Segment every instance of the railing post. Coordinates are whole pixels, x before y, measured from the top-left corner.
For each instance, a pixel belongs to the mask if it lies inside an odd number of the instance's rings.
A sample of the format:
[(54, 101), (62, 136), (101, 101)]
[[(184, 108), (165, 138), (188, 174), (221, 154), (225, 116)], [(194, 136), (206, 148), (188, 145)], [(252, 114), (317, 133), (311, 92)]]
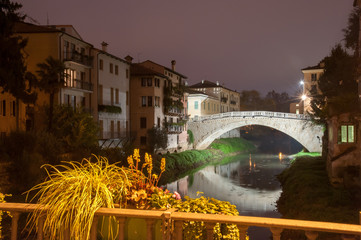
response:
[(90, 240), (96, 240), (97, 234), (97, 230), (99, 217), (98, 216), (94, 216), (93, 221), (90, 232)]
[(149, 239), (149, 240), (153, 239), (153, 235), (154, 235), (153, 233), (155, 220), (153, 219), (146, 219), (147, 229), (147, 239)]
[(283, 230), (282, 228), (272, 227), (270, 229), (271, 233), (272, 231), (273, 236), (273, 240), (280, 240), (281, 234)]
[(124, 230), (126, 218), (123, 218), (119, 217), (118, 219), (117, 217), (118, 225), (118, 240), (124, 240)]
[(310, 231), (306, 231), (305, 234), (308, 240), (316, 240), (317, 236), (318, 238), (318, 233), (316, 232)]
[(206, 222), (205, 224), (207, 233), (207, 240), (213, 240), (214, 230), (215, 223)]
[(240, 240), (246, 240), (246, 236), (248, 228), (248, 226), (241, 225), (237, 225), (237, 226), (239, 230), (239, 232)]
[(181, 221), (175, 221), (174, 224), (175, 228), (174, 233), (175, 240), (182, 240), (183, 236), (183, 221), (179, 220)]
[(171, 213), (175, 210), (171, 209), (170, 209), (171, 211), (168, 211), (163, 213), (162, 226), (162, 240), (168, 240), (170, 239), (171, 225)]
[(40, 217), (38, 221), (37, 237), (37, 240), (43, 240), (44, 238), (44, 224), (46, 216), (44, 215)]
[(18, 222), (19, 217), (20, 213), (18, 212), (11, 212), (12, 217), (11, 232), (11, 240), (17, 240), (17, 236)]

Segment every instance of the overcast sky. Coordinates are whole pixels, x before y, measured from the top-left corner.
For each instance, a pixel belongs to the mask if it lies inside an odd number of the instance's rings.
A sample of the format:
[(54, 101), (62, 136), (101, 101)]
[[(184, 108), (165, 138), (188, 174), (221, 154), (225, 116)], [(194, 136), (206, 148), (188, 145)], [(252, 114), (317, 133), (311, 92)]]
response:
[(332, 47), (343, 39), (342, 29), (346, 27), (349, 14), (351, 13), (353, 0), (155, 0), (60, 0), (24, 0), (19, 2), (23, 5), (22, 11), (35, 21), (33, 23), (57, 25), (73, 25), (83, 39), (101, 49), (100, 43), (104, 41), (108, 43), (108, 52), (122, 58), (130, 54), (135, 62), (151, 60), (170, 68), (172, 59), (176, 60), (176, 71), (188, 77), (188, 83), (193, 84), (205, 79), (214, 82), (218, 81), (227, 87), (238, 91), (255, 89), (264, 94), (271, 90), (293, 94), (297, 89), (298, 83), (302, 77), (301, 68), (317, 65), (320, 60), (329, 54)]

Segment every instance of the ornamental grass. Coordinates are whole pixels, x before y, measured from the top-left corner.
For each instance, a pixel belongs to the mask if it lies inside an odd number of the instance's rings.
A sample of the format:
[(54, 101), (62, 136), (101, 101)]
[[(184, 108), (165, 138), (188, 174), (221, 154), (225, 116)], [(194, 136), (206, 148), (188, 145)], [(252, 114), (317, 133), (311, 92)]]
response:
[(39, 218), (46, 216), (43, 228), (44, 233), (48, 235), (51, 239), (64, 239), (64, 229), (70, 227), (70, 237), (73, 239), (89, 239), (90, 231), (95, 213), (100, 207), (113, 208), (116, 202), (120, 203), (125, 199), (128, 189), (131, 184), (128, 178), (133, 178), (134, 171), (124, 168), (119, 167), (114, 164), (109, 164), (107, 158), (94, 156), (96, 162), (91, 162), (91, 159), (83, 159), (81, 163), (75, 162), (69, 162), (65, 164), (57, 166), (45, 165), (45, 169), (48, 175), (48, 179), (44, 182), (33, 187), (29, 191), (38, 191), (33, 199), (38, 199), (39, 208), (28, 218), (28, 223), (32, 228), (37, 226)]

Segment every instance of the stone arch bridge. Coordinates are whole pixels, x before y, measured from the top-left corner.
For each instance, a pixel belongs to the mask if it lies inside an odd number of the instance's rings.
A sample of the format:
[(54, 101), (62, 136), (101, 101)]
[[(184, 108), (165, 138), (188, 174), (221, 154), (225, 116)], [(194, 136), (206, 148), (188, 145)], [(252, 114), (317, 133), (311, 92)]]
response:
[(284, 133), (295, 139), (309, 151), (312, 152), (321, 152), (322, 148), (323, 126), (314, 124), (311, 120), (309, 116), (300, 114), (283, 113), (263, 111), (242, 111), (240, 112), (231, 112), (192, 118), (188, 123), (188, 129), (192, 131), (194, 136), (194, 145), (196, 149), (204, 149), (209, 146), (212, 142), (223, 134), (233, 129), (249, 125), (259, 125), (269, 127), (275, 129)]

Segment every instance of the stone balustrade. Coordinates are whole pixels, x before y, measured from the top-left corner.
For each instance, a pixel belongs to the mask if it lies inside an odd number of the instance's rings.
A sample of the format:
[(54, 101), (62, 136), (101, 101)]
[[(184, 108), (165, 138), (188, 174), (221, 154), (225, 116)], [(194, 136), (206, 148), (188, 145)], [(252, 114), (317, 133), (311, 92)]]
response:
[[(125, 220), (132, 217), (145, 219), (147, 226), (147, 239), (153, 239), (155, 229), (154, 226), (156, 220), (161, 220), (163, 225), (174, 224), (174, 231), (170, 232), (172, 228), (165, 228), (168, 230), (162, 232), (162, 239), (170, 239), (181, 240), (183, 237), (182, 227), (184, 221), (204, 221), (207, 229), (207, 239), (213, 239), (213, 229), (216, 223), (225, 223), (237, 225), (240, 232), (240, 240), (246, 239), (246, 234), (248, 227), (253, 226), (268, 228), (271, 230), (274, 240), (279, 240), (283, 229), (292, 229), (305, 231), (305, 236), (310, 240), (314, 240), (318, 237), (318, 232), (324, 232), (337, 233), (341, 235), (341, 239), (346, 240), (354, 240), (361, 236), (361, 225), (311, 221), (271, 218), (239, 216), (231, 216), (212, 214), (188, 213), (174, 211), (174, 209), (169, 209), (164, 211), (154, 210), (121, 209), (117, 208), (112, 209), (108, 208), (100, 208), (95, 214), (90, 240), (96, 240), (98, 221), (99, 216), (115, 216), (118, 222), (118, 234), (117, 239), (121, 240), (125, 239), (124, 235), (125, 229)], [(11, 212), (12, 217), (11, 236), (12, 240), (18, 239), (17, 233), (19, 216), (23, 213), (28, 213), (33, 211), (39, 207), (39, 205), (22, 203), (0, 203), (0, 210)], [(37, 235), (38, 240), (44, 239), (44, 235), (41, 229), (45, 221), (43, 217), (38, 224), (39, 227)], [(70, 240), (70, 230), (65, 228), (64, 233), (65, 238)]]

